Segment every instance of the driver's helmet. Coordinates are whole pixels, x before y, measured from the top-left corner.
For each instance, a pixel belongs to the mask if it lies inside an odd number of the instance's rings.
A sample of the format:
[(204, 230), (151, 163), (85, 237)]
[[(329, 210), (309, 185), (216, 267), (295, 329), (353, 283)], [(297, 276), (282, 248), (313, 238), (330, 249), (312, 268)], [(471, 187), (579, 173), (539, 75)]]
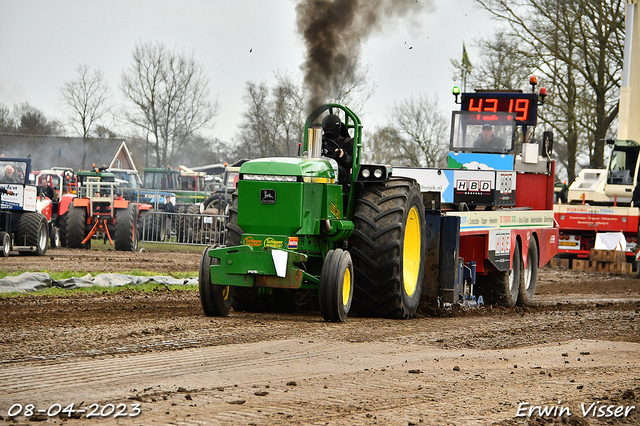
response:
[(340, 134), (342, 124), (340, 119), (337, 115), (329, 114), (323, 118), (322, 123), (322, 128), (325, 136), (333, 139), (337, 138)]

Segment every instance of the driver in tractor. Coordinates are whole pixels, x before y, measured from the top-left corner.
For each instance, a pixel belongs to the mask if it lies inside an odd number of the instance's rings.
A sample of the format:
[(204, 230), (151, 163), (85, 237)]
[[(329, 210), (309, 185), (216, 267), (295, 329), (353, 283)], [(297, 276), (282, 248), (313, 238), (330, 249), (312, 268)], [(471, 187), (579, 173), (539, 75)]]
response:
[(323, 134), (322, 143), (322, 155), (336, 160), (339, 170), (338, 174), (339, 184), (346, 185), (350, 182), (350, 175), (352, 162), (353, 140), (349, 135), (346, 126), (344, 126), (339, 117), (333, 114), (329, 114), (323, 118), (322, 123)]
[(41, 176), (39, 179), (38, 195), (41, 196), (43, 195), (53, 201), (55, 197), (55, 194), (53, 188), (48, 184), (46, 176)]
[(14, 172), (14, 168), (10, 165), (6, 165), (4, 169), (4, 174), (0, 179), (0, 183), (21, 183), (20, 179), (18, 177)]
[(491, 124), (483, 124), (481, 132), (477, 139), (474, 143), (474, 148), (493, 151), (498, 150), (502, 150), (505, 146), (505, 141), (494, 134), (493, 129)]

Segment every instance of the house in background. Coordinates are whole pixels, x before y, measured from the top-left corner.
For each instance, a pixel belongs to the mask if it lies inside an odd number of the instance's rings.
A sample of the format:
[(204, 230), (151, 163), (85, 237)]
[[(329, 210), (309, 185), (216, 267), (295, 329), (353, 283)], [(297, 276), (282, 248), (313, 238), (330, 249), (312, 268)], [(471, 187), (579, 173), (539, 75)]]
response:
[(94, 163), (97, 168), (104, 165), (109, 168), (113, 168), (138, 171), (125, 141), (122, 139), (67, 137), (22, 135), (0, 134), (0, 156), (19, 158), (31, 158), (32, 170), (43, 170), (55, 167), (69, 167), (75, 171), (90, 169)]

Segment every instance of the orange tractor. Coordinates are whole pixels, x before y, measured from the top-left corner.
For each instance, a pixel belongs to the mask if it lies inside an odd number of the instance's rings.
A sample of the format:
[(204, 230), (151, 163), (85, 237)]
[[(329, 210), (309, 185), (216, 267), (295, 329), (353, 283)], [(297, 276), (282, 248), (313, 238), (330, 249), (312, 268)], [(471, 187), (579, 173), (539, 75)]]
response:
[(103, 238), (105, 242), (109, 240), (112, 245), (115, 241), (115, 249), (123, 251), (137, 251), (139, 234), (138, 227), (138, 216), (152, 208), (151, 204), (143, 204), (133, 203), (122, 198), (114, 174), (106, 171), (104, 167), (88, 171), (81, 171), (77, 172), (79, 183), (78, 194), (69, 208), (66, 232), (67, 244), (68, 248), (91, 248), (91, 241), (93, 237)]

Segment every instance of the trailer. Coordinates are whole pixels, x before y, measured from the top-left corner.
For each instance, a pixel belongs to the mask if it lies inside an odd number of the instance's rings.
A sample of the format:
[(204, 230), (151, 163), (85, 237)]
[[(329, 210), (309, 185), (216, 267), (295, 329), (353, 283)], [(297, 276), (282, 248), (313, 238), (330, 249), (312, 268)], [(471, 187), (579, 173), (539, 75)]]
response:
[[(542, 138), (534, 138), (534, 129), (537, 119), (537, 107), (543, 103), (546, 90), (535, 91), (536, 79), (531, 78), (532, 93), (479, 91), (463, 94), (455, 86), (453, 92), (462, 110), (453, 112), (447, 169), (394, 167), (393, 175), (411, 177), (419, 182), (427, 210), (434, 212), (428, 216), (427, 271), (421, 296), (434, 306), (444, 303), (466, 303), (482, 296), (483, 302), (507, 306), (533, 304), (538, 270), (557, 254), (559, 229), (554, 225), (553, 201), (554, 197), (555, 163), (550, 159), (553, 137), (552, 132), (542, 132)], [(492, 133), (491, 137), (482, 134)]]

